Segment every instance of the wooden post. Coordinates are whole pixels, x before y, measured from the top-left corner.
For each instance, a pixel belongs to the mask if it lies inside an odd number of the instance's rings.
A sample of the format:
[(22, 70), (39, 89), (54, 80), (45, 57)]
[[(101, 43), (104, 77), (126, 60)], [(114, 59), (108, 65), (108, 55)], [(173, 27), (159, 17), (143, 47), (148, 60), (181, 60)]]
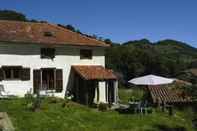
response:
[(117, 92), (118, 88), (118, 84), (116, 80), (114, 81), (113, 82), (114, 95), (114, 103), (118, 103), (117, 102), (118, 97), (117, 99), (118, 95), (117, 93), (119, 92)]
[(40, 73), (40, 77), (41, 75), (40, 80), (40, 85), (38, 91), (40, 94), (40, 89), (42, 89), (42, 72), (43, 70), (41, 68)]
[(108, 94), (109, 90), (108, 91), (109, 87), (109, 81), (106, 81), (106, 82), (105, 86), (106, 84), (105, 89), (106, 87), (105, 91), (106, 89), (105, 95), (106, 93), (105, 98), (106, 96), (106, 102), (109, 102), (109, 92)]
[(56, 69), (54, 69), (54, 88), (56, 91)]
[(96, 82), (96, 88), (97, 92), (96, 90), (97, 94), (97, 103), (99, 103), (99, 94), (100, 96), (99, 89), (99, 84), (97, 80)]
[(79, 102), (79, 79), (77, 75), (75, 73), (74, 77), (76, 78), (74, 78), (76, 82), (75, 87), (76, 95), (75, 93), (76, 97), (76, 101)]
[(84, 84), (85, 94), (85, 104), (88, 105), (89, 104), (89, 100), (87, 99), (89, 99), (88, 92), (87, 82), (88, 81), (84, 80)]

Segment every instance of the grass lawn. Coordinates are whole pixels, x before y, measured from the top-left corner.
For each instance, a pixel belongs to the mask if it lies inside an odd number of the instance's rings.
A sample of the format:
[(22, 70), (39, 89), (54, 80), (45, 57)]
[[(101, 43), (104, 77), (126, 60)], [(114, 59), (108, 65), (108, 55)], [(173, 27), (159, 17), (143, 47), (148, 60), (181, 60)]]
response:
[(0, 100), (0, 111), (4, 111), (8, 113), (17, 131), (67, 131), (65, 130), (74, 131), (110, 131), (114, 130), (121, 131), (121, 130), (126, 131), (126, 130), (130, 131), (155, 131), (167, 129), (172, 129), (178, 127), (185, 127), (188, 131), (192, 130), (191, 127), (191, 122), (186, 118), (182, 112), (177, 112), (175, 117), (169, 117), (167, 114), (159, 112), (155, 112), (152, 114), (147, 115), (143, 115), (135, 114), (136, 115), (128, 114), (119, 114), (118, 112), (114, 111), (101, 112), (96, 109), (89, 108), (72, 102), (69, 102), (66, 107), (62, 107), (63, 100), (56, 103), (50, 103), (48, 99), (43, 100), (42, 108), (40, 111), (34, 112), (27, 110), (24, 99), (17, 99), (13, 100)]
[(129, 99), (132, 98), (139, 100), (142, 99), (143, 95), (144, 95), (144, 91), (142, 89), (136, 88), (134, 90), (130, 89), (125, 89), (121, 88), (118, 90), (120, 101), (121, 99), (121, 103), (126, 103), (124, 104), (128, 103)]

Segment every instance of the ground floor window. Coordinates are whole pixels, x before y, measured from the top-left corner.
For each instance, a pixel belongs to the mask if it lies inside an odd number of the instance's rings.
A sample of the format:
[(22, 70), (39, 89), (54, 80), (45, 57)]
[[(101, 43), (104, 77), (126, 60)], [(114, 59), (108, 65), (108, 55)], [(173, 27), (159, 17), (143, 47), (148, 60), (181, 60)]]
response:
[(6, 66), (2, 68), (3, 70), (4, 75), (4, 79), (7, 79), (5, 80), (10, 79), (8, 80), (16, 79), (20, 79), (20, 74), (22, 67), (12, 66), (7, 66), (6, 68)]
[(54, 90), (56, 92), (62, 92), (63, 88), (63, 74), (62, 69), (48, 68), (43, 68), (41, 69), (35, 69), (33, 72), (34, 89), (34, 93), (37, 93), (39, 89), (40, 90)]
[(21, 66), (2, 66), (0, 69), (0, 80), (30, 80), (30, 68), (25, 68)]

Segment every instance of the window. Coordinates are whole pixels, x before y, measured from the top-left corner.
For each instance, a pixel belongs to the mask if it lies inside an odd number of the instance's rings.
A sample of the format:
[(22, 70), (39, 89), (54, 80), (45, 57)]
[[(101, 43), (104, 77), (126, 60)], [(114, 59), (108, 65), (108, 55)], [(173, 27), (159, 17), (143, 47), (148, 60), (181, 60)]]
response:
[(5, 68), (4, 71), (5, 79), (11, 79), (12, 77), (12, 72), (11, 68)]
[(20, 79), (20, 73), (22, 68), (20, 67), (10, 66), (6, 67), (7, 66), (3, 67), (4, 79)]
[(41, 58), (52, 59), (55, 57), (55, 49), (53, 48), (41, 48)]
[(19, 80), (26, 81), (30, 80), (30, 68), (24, 68), (21, 66), (2, 66), (0, 69), (0, 81), (5, 80)]
[[(34, 93), (36, 93), (40, 90), (54, 90), (58, 93), (62, 92), (63, 88), (63, 73), (62, 69), (45, 68), (41, 68), (43, 69), (37, 69), (33, 71), (33, 79)], [(42, 78), (41, 76), (42, 74)]]
[(84, 49), (82, 50), (80, 50), (80, 59), (92, 59), (92, 50)]
[(54, 35), (54, 33), (49, 31), (45, 31), (47, 32), (44, 32), (44, 36), (49, 37), (53, 37)]
[(12, 69), (13, 73), (13, 79), (19, 79), (20, 77), (20, 71), (22, 71), (18, 68), (14, 68)]

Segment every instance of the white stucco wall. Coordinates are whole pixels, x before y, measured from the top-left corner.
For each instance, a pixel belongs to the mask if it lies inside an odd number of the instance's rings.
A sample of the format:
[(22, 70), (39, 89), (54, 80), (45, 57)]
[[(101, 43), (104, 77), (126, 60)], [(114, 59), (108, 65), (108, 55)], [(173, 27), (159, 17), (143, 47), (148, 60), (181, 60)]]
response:
[[(43, 47), (48, 47), (46, 46), (35, 44), (24, 44), (2, 43), (1, 41), (0, 46), (0, 66), (20, 66), (27, 67), (31, 69), (31, 74), (30, 81), (12, 80), (6, 80), (0, 81), (0, 84), (4, 85), (6, 91), (8, 91), (13, 94), (20, 96), (24, 96), (24, 94), (32, 88), (33, 90), (33, 71), (34, 69), (47, 68), (52, 68), (63, 69), (63, 89), (62, 93), (55, 93), (55, 96), (62, 97), (64, 97), (68, 82), (71, 66), (72, 65), (100, 65), (105, 66), (105, 64), (104, 49), (100, 47), (92, 47), (93, 53), (93, 58), (90, 60), (81, 60), (80, 57), (80, 49), (86, 49), (90, 47), (63, 46), (59, 46), (55, 47), (56, 51), (56, 55), (54, 59), (53, 60), (47, 59), (41, 59), (40, 56), (40, 48)], [(101, 96), (101, 100), (105, 101), (105, 93), (102, 89), (102, 92), (100, 92)], [(101, 85), (103, 89), (104, 84), (101, 84)]]

